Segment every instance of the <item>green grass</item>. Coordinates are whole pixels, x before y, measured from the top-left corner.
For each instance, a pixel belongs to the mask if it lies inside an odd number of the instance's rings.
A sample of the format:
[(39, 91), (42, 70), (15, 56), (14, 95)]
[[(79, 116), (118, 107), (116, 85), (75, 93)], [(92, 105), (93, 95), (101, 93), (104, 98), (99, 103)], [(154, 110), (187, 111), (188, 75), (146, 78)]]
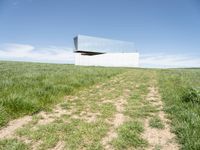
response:
[[(200, 89), (200, 69), (173, 69), (169, 70), (163, 70), (159, 72), (159, 84), (160, 90), (163, 100), (165, 103), (165, 108), (164, 106), (165, 111), (169, 114), (170, 119), (172, 119), (172, 124), (173, 130), (176, 134), (178, 138), (179, 143), (180, 143), (183, 150), (199, 150), (200, 148), (200, 105), (199, 101), (200, 95), (198, 94)], [(195, 89), (196, 90), (191, 90), (191, 89)]]
[[(17, 131), (17, 135), (31, 140), (33, 145), (39, 141), (42, 143), (38, 148), (42, 149), (46, 149), (54, 147), (59, 141), (63, 141), (66, 149), (104, 149), (101, 141), (107, 134), (110, 129), (113, 125), (107, 122), (112, 119), (116, 112), (116, 108), (114, 104), (117, 99), (123, 94), (123, 98), (127, 98), (129, 104), (126, 105), (131, 106), (126, 109), (126, 114), (131, 116), (131, 111), (133, 108), (135, 103), (145, 103), (144, 96), (148, 92), (147, 88), (149, 84), (149, 80), (148, 75), (142, 75), (143, 71), (134, 70), (130, 70), (126, 72), (118, 75), (110, 80), (107, 80), (100, 84), (98, 84), (99, 88), (96, 88), (96, 85), (87, 88), (80, 91), (75, 94), (76, 99), (71, 98), (72, 101), (66, 101), (61, 104), (61, 108), (69, 110), (75, 108), (74, 114), (67, 115), (63, 115), (55, 120), (54, 122), (43, 125), (37, 125), (37, 121), (41, 118), (35, 115), (33, 121)], [(112, 144), (116, 149), (129, 148), (138, 148), (147, 146), (147, 142), (141, 137), (141, 133), (144, 131), (142, 122), (137, 120), (138, 119), (135, 115), (130, 121), (125, 123), (116, 130), (118, 133), (118, 138), (113, 140)], [(93, 113), (99, 113), (94, 122), (88, 122), (82, 117), (76, 119), (72, 117), (73, 115), (80, 116), (81, 112), (85, 112), (86, 111)], [(128, 89), (134, 92), (127, 95), (122, 92)], [(142, 81), (146, 81), (147, 82), (141, 85), (137, 87), (135, 86)], [(147, 109), (146, 116), (148, 112), (152, 112), (153, 109)], [(101, 102), (105, 100), (110, 100), (109, 102), (103, 103)], [(135, 80), (138, 76), (140, 80)], [(146, 103), (144, 108), (147, 108)], [(139, 110), (144, 109), (141, 107)], [(109, 91), (112, 89), (112, 92)]]
[(148, 92), (148, 88), (150, 85), (151, 76), (152, 72), (150, 71), (149, 71), (144, 74), (145, 71), (142, 69), (137, 69), (139, 70), (134, 70), (130, 76), (126, 76), (127, 80), (132, 81), (132, 85), (128, 84), (128, 85), (132, 87), (131, 94), (131, 96), (127, 99), (127, 103), (126, 108), (124, 114), (129, 117), (129, 121), (120, 126), (117, 131), (118, 133), (118, 138), (112, 141), (113, 146), (114, 144), (115, 149), (121, 150), (122, 149), (135, 149), (139, 148), (143, 149), (148, 146), (148, 142), (144, 139), (143, 139), (141, 135), (144, 130), (144, 128), (141, 120), (142, 120), (148, 116), (151, 116), (151, 113), (156, 112), (156, 109), (148, 103), (149, 102), (145, 99)]
[(19, 140), (13, 139), (8, 139), (10, 140), (6, 139), (5, 140), (1, 140), (0, 143), (0, 150), (28, 150), (28, 146), (23, 143), (18, 141)]
[[(126, 149), (145, 148), (148, 144), (147, 140), (142, 139), (141, 135), (144, 130), (142, 120), (149, 117), (151, 118), (149, 124), (152, 127), (162, 129), (164, 127), (160, 119), (153, 115), (159, 110), (146, 101), (146, 96), (148, 92), (148, 88), (152, 83), (153, 80), (157, 80), (160, 93), (164, 102), (164, 111), (169, 114), (168, 116), (171, 121), (172, 126), (172, 130), (177, 136), (179, 142), (183, 150), (200, 150), (200, 98), (199, 94), (200, 84), (200, 69), (174, 69), (164, 70), (142, 69), (107, 68), (99, 67), (80, 67), (72, 65), (63, 65), (35, 63), (11, 62), (6, 62), (2, 61), (0, 64), (0, 127), (6, 124), (9, 120), (29, 114), (29, 115), (36, 114), (41, 110), (45, 110), (51, 112), (51, 107), (58, 103), (62, 103), (63, 97), (67, 95), (71, 95), (76, 94), (77, 99), (72, 102), (68, 101), (63, 102), (62, 108), (67, 109), (76, 108), (72, 115), (77, 115), (86, 110), (92, 113), (100, 113), (95, 122), (90, 123), (81, 118), (75, 119), (68, 115), (64, 115), (57, 119), (53, 122), (48, 124), (36, 126), (40, 116), (34, 115), (32, 121), (24, 127), (17, 131), (17, 135), (31, 139), (33, 145), (41, 140), (40, 149), (46, 149), (54, 147), (59, 141), (63, 141), (66, 149), (102, 149), (101, 140), (112, 126), (106, 122), (116, 113), (114, 101), (122, 95), (127, 99), (124, 115), (128, 116), (129, 120), (116, 129), (118, 137), (109, 143), (116, 149)], [(27, 145), (15, 139), (9, 139), (5, 140), (0, 140), (0, 149), (17, 149), (21, 150), (28, 149)], [(133, 93), (125, 95), (124, 93), (127, 89)], [(101, 102), (105, 100), (109, 100), (112, 102), (104, 103)], [(157, 145), (155, 149), (161, 149), (161, 145)], [(101, 83), (100, 89), (95, 87)], [(114, 76), (116, 81), (112, 81)]]
[(111, 77), (123, 72), (126, 69), (121, 69), (97, 67), (80, 67), (72, 65), (52, 64), (33, 63), (13, 62), (8, 62), (0, 61), (0, 122), (0, 126), (4, 125), (11, 119), (19, 117), (27, 114), (31, 114), (37, 112), (41, 110), (50, 108), (54, 104), (59, 102), (66, 95), (73, 94), (73, 92), (81, 88), (87, 87), (101, 81), (111, 78)]
[(152, 117), (149, 121), (149, 126), (153, 128), (164, 129), (164, 125), (161, 120), (158, 116), (156, 116)]
[(63, 118), (64, 120), (57, 120), (50, 124), (44, 125), (39, 126), (37, 130), (33, 130), (32, 128), (35, 124), (30, 124), (24, 128), (18, 130), (18, 134), (21, 136), (28, 136), (30, 140), (31, 138), (33, 142), (42, 141), (42, 145), (41, 143), (40, 148), (42, 150), (55, 147), (58, 141), (63, 141), (65, 144), (65, 148), (68, 149), (81, 149), (85, 148), (90, 149), (102, 149), (102, 145), (100, 143), (101, 138), (105, 135), (108, 130), (108, 128), (105, 123), (100, 120), (98, 122), (91, 124), (78, 119), (72, 119), (66, 118), (70, 122), (66, 124), (64, 121), (65, 119)]
[(144, 131), (142, 124), (139, 122), (128, 122), (119, 127), (118, 132), (118, 137), (117, 139), (113, 141), (113, 145), (114, 145), (116, 149), (128, 149), (132, 148), (145, 147), (147, 145), (147, 141), (141, 138), (140, 134)]
[[(75, 94), (75, 99), (71, 98), (72, 101), (65, 101), (61, 103), (61, 107), (70, 111), (71, 108), (76, 110), (70, 115), (63, 115), (55, 120), (53, 123), (49, 123), (44, 125), (36, 125), (40, 117), (34, 115), (34, 120), (23, 128), (22, 128), (17, 131), (17, 135), (30, 139), (31, 139), (33, 145), (39, 141), (41, 141), (40, 149), (46, 149), (54, 147), (59, 141), (63, 141), (66, 149), (92, 149), (90, 150), (97, 149), (103, 149), (101, 142), (102, 138), (104, 138), (109, 129), (111, 125), (107, 122), (116, 112), (116, 108), (113, 104), (121, 91), (128, 87), (129, 79), (124, 78), (128, 72), (125, 74), (120, 74), (113, 78), (119, 82), (113, 82), (112, 79), (104, 81), (100, 88), (96, 88), (96, 85), (87, 88), (80, 91)], [(86, 111), (93, 113), (99, 113), (100, 115), (96, 117), (96, 121), (92, 122), (87, 122), (84, 118), (80, 116), (81, 112), (85, 112)], [(114, 101), (110, 103), (102, 103), (101, 99)], [(113, 89), (112, 99), (109, 99), (110, 95), (109, 89)], [(79, 116), (81, 117), (76, 119), (72, 117), (73, 115)], [(122, 85), (117, 83), (122, 82)]]

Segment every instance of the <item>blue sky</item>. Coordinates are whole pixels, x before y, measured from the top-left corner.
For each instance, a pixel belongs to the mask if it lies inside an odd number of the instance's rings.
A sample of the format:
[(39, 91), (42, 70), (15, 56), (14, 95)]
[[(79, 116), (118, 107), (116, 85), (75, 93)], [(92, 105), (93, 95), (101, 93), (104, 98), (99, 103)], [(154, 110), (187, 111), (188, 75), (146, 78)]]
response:
[(109, 38), (134, 42), (141, 55), (141, 66), (154, 67), (200, 67), (200, 0), (0, 0), (0, 60), (18, 60), (61, 63), (73, 63), (74, 58), (72, 52), (74, 48), (72, 38), (78, 34), (82, 34)]

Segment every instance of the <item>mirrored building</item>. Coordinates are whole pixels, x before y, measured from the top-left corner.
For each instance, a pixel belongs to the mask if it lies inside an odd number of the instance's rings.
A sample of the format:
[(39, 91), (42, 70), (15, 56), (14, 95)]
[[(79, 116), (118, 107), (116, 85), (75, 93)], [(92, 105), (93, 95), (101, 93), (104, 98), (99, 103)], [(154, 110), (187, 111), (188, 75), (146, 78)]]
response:
[(74, 38), (74, 42), (75, 48), (74, 50), (75, 54), (75, 65), (94, 66), (102, 66), (121, 67), (138, 67), (139, 61), (139, 54), (135, 49), (134, 44), (135, 43), (116, 40), (94, 37), (82, 35), (79, 35)]

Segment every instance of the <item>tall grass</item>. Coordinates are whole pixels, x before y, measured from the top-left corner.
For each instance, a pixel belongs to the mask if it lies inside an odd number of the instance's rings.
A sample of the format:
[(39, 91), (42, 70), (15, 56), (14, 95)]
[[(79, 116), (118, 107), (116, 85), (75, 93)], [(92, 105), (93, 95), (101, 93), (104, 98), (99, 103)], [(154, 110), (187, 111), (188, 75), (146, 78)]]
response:
[(165, 108), (166, 112), (170, 114), (170, 118), (172, 119), (173, 131), (177, 134), (178, 138), (179, 141), (182, 146), (182, 149), (187, 150), (199, 150), (200, 148), (200, 97), (199, 93), (200, 83), (200, 69), (179, 69), (175, 70), (164, 70), (160, 71), (159, 76), (159, 81), (160, 91), (161, 93), (166, 106)]
[(11, 119), (28, 114), (40, 111), (40, 110), (49, 108), (53, 104), (59, 102), (64, 95), (67, 95), (72, 93), (78, 89), (89, 86), (102, 80), (108, 79), (113, 76), (122, 72), (124, 69), (107, 68), (99, 67), (80, 67), (72, 65), (52, 64), (33, 63), (13, 62), (8, 62), (2, 61), (0, 64), (0, 127), (6, 123)]

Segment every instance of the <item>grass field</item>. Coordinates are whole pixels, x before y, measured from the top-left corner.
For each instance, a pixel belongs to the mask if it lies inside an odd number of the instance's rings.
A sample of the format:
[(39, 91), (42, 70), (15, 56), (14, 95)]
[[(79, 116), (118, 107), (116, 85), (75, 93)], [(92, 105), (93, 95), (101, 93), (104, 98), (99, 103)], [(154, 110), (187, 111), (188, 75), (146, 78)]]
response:
[[(29, 63), (4, 62), (0, 62), (0, 100), (1, 104), (0, 109), (0, 121), (2, 128), (6, 125), (8, 121), (18, 117), (18, 122), (25, 122), (22, 126), (11, 133), (11, 129), (17, 125), (17, 121), (0, 131), (0, 149), (24, 150), (25, 149), (120, 149), (162, 149), (169, 148), (189, 150), (196, 150), (200, 149), (200, 98), (199, 94), (200, 80), (200, 69), (170, 69), (166, 70), (156, 69), (105, 68), (101, 67), (79, 67), (71, 65), (64, 65)], [(29, 115), (31, 119), (27, 122), (23, 117)], [(10, 133), (4, 137), (4, 131)], [(153, 137), (160, 140), (152, 140)], [(174, 132), (177, 137), (172, 136)]]
[(172, 124), (174, 132), (175, 132), (178, 137), (178, 139), (182, 146), (182, 149), (187, 150), (196, 150), (200, 149), (200, 69), (174, 69), (172, 70), (163, 70), (159, 72), (160, 80), (159, 78), (160, 91), (162, 95), (162, 97), (166, 105), (165, 110), (166, 112), (170, 114), (170, 119), (172, 120)]
[(15, 62), (0, 62), (0, 103), (1, 101), (0, 110), (0, 127), (6, 123), (11, 119), (21, 116), (34, 113), (40, 111), (44, 109), (48, 109), (52, 104), (58, 103), (63, 96), (70, 94), (72, 94), (75, 90), (92, 85), (96, 83), (110, 78), (113, 76), (122, 72), (122, 69), (103, 68), (85, 67), (76, 67), (72, 65), (64, 65), (48, 64)]

